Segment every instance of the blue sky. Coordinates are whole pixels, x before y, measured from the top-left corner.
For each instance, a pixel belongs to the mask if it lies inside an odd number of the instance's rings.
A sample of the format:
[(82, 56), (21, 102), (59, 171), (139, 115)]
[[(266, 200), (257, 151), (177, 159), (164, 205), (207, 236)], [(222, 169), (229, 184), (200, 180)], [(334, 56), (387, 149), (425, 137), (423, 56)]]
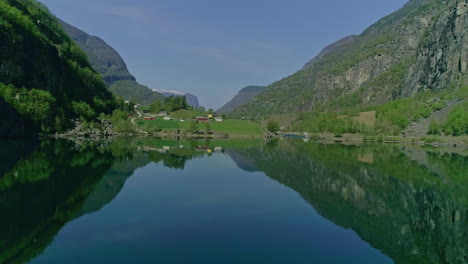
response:
[(268, 85), (295, 72), (327, 45), (350, 34), (358, 34), (373, 23), (401, 7), (407, 0), (330, 0), (326, 1), (310, 0), (237, 0), (233, 1), (211, 0), (41, 0), (55, 15), (89, 33), (101, 37), (121, 54), (128, 66), (139, 82), (152, 88), (180, 90), (190, 92), (198, 96), (202, 105), (216, 109), (232, 98), (238, 90), (248, 85)]

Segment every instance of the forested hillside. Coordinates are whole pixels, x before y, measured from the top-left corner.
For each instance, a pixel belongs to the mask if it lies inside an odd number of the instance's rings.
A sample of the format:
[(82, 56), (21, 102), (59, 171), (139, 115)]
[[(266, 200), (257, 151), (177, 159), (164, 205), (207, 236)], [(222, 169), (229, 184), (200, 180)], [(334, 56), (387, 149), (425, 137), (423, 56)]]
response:
[(247, 86), (239, 91), (237, 95), (231, 100), (218, 110), (216, 112), (219, 114), (228, 114), (232, 112), (234, 110), (244, 105), (253, 101), (255, 97), (256, 96), (266, 89), (266, 87), (264, 86)]
[(107, 89), (101, 77), (92, 69), (85, 54), (63, 30), (57, 20), (44, 5), (34, 0), (0, 0), (0, 110), (8, 109), (9, 115), (2, 111), (2, 126), (0, 126), (0, 136), (19, 136), (34, 135), (39, 132), (48, 133), (65, 130), (68, 126), (71, 118), (83, 116), (91, 119), (103, 112), (110, 113), (116, 105), (116, 101)]
[(359, 36), (347, 38), (329, 47), (318, 57), (296, 73), (271, 85), (252, 102), (237, 109), (232, 113), (232, 117), (248, 117), (252, 119), (262, 119), (279, 114), (291, 114), (296, 116), (298, 126), (302, 128), (312, 127), (316, 124), (304, 124), (324, 113), (329, 113), (336, 117), (346, 114), (352, 115), (362, 111), (377, 111), (377, 117), (382, 126), (399, 131), (420, 118), (431, 116), (432, 112), (442, 109), (448, 101), (463, 99), (466, 94), (458, 89), (467, 85), (465, 75), (468, 63), (468, 37), (465, 32), (468, 25), (466, 0), (410, 0), (404, 7), (379, 21), (367, 29)]
[(146, 105), (158, 100), (162, 100), (165, 98), (161, 94), (137, 82), (135, 77), (130, 73), (124, 61), (117, 51), (100, 38), (95, 36), (91, 36), (79, 29), (61, 20), (59, 22), (74, 41), (79, 45), (89, 58), (92, 67), (101, 75), (108, 86), (109, 90), (116, 95), (123, 97), (126, 100), (133, 100), (136, 102)]

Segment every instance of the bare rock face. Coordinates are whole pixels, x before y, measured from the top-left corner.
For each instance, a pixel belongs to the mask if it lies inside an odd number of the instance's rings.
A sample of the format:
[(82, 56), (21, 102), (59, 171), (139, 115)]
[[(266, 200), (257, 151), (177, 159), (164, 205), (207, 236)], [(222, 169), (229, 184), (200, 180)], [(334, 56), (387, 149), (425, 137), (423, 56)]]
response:
[(342, 107), (344, 103), (350, 104), (377, 105), (397, 99), (411, 96), (426, 89), (437, 91), (459, 86), (465, 82), (464, 75), (468, 66), (468, 49), (466, 33), (468, 27), (467, 0), (411, 0), (399, 10), (375, 23), (360, 35), (347, 37), (328, 47), (298, 72), (271, 85), (251, 102), (236, 109), (231, 114), (235, 117), (247, 116), (253, 118), (261, 118), (269, 115), (311, 111), (319, 106), (336, 102), (334, 107)]
[(468, 26), (467, 2), (463, 1), (459, 1), (441, 14), (441, 15), (430, 29), (427, 38), (420, 49), (418, 50), (416, 62), (413, 71), (407, 74), (405, 81), (408, 85), (402, 87), (401, 96), (410, 96), (416, 92), (424, 89), (439, 90), (445, 89), (451, 85), (458, 85), (464, 80), (460, 79), (467, 69), (468, 53), (468, 37), (466, 33)]

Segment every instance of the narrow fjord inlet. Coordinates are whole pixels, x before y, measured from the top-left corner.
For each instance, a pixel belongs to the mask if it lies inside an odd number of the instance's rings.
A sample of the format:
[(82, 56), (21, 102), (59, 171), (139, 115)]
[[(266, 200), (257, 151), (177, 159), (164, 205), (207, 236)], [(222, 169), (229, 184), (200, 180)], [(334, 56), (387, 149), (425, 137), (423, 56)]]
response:
[(0, 264), (232, 264), (309, 264), (468, 264), (468, 0), (346, 0), (324, 1), (296, 0), (238, 0), (234, 1), (194, 0), (0, 0)]

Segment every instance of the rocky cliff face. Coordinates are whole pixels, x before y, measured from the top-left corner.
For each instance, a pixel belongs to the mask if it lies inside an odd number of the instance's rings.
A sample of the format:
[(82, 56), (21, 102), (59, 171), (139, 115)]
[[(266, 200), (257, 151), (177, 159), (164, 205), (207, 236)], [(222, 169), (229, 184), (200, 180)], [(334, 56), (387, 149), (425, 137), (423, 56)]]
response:
[(129, 71), (123, 59), (116, 50), (115, 50), (103, 40), (98, 37), (89, 35), (81, 30), (65, 22), (60, 20), (60, 23), (64, 29), (83, 50), (88, 56), (91, 64), (96, 71), (101, 75), (108, 86), (110, 91), (117, 95), (122, 97), (126, 100), (134, 100), (142, 104), (150, 104), (150, 103), (163, 98), (159, 93), (153, 91), (147, 87), (138, 83), (133, 75)]
[[(404, 81), (406, 85), (402, 86), (400, 96), (410, 96), (416, 92), (424, 89), (439, 90), (445, 89), (449, 86), (457, 86), (466, 82), (464, 75), (466, 73), (468, 64), (468, 37), (467, 33), (468, 25), (468, 1), (464, 0), (460, 0), (448, 6), (440, 15), (430, 27), (417, 52), (415, 63), (411, 69), (406, 75)], [(428, 23), (425, 19), (423, 22)]]
[(258, 118), (274, 114), (311, 111), (319, 106), (328, 105), (336, 108), (359, 105), (378, 105), (396, 99), (410, 96), (425, 89), (436, 91), (459, 86), (463, 83), (463, 76), (466, 71), (467, 63), (466, 45), (467, 5), (466, 0), (411, 0), (404, 7), (373, 25), (359, 36), (347, 38), (328, 48), (298, 72), (271, 85), (252, 102), (234, 111), (233, 116), (246, 116)]
[(217, 111), (216, 112), (220, 114), (228, 114), (232, 112), (234, 110), (240, 107), (253, 101), (255, 97), (256, 96), (266, 89), (266, 87), (264, 86), (248, 86), (239, 91), (239, 92), (232, 100), (227, 103)]

